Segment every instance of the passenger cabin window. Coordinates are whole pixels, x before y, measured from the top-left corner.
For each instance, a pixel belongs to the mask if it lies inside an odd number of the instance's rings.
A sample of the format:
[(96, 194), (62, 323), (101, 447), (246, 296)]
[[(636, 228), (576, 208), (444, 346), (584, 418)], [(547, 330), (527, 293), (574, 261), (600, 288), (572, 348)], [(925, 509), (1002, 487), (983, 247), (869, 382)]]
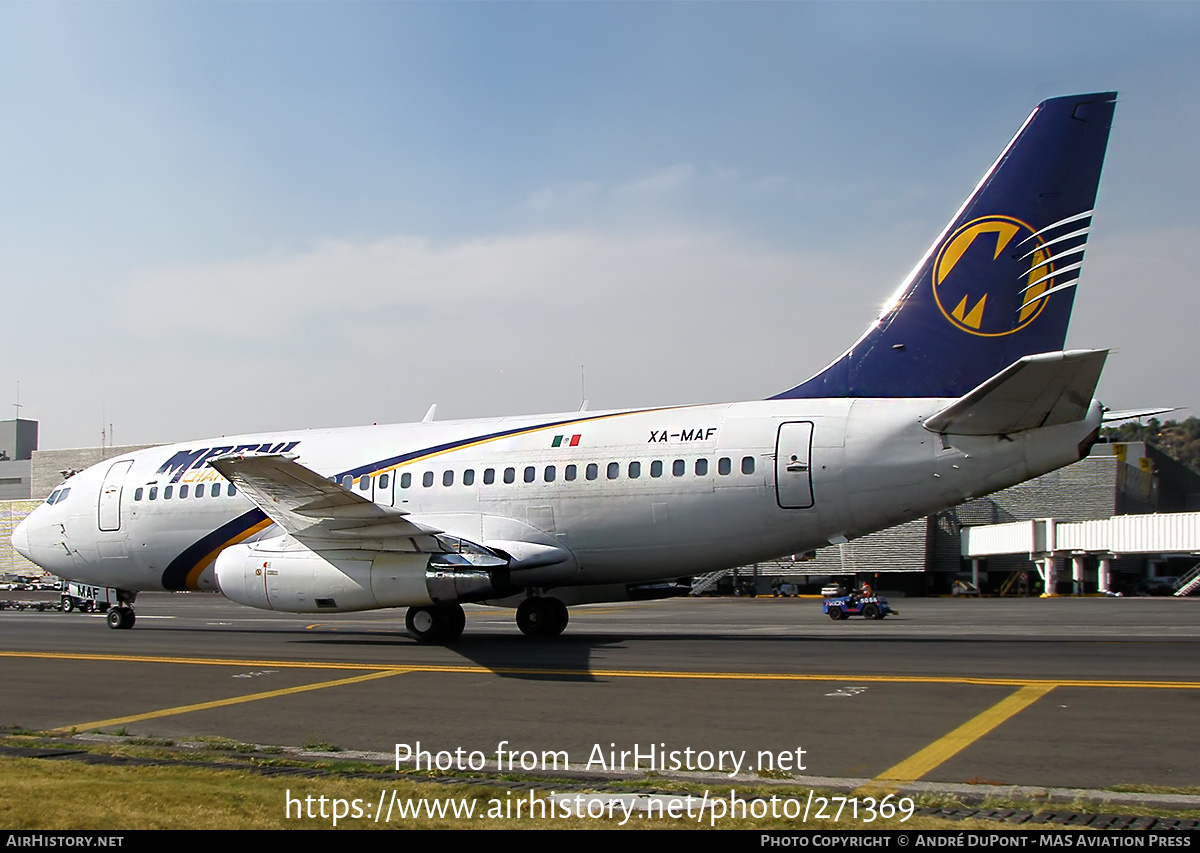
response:
[(411, 487), (412, 480), (412, 476), (410, 472), (404, 472), (400, 478), (400, 485), (402, 489), (407, 489)]
[(462, 482), (464, 486), (469, 486), (473, 485), (475, 478), (475, 473), (473, 469), (467, 469), (463, 471)]
[(672, 464), (672, 475), (676, 477), (684, 476), (686, 468), (685, 460), (677, 459)]
[(515, 468), (509, 467), (504, 470), (503, 477), (503, 482), (506, 484), (511, 484), (515, 482)]
[(695, 474), (698, 476), (705, 476), (708, 472), (708, 460), (702, 458), (695, 461)]
[(422, 482), (423, 486), (428, 488), (433, 486), (434, 478), (434, 474), (432, 471), (428, 471), (423, 474)]
[(384, 473), (379, 476), (378, 484), (379, 488), (384, 489), (388, 488), (389, 480), (389, 473)]
[(353, 486), (353, 481), (354, 479), (352, 475), (347, 474), (342, 476), (340, 484), (347, 489), (351, 489)]
[(595, 463), (591, 463), (587, 465), (585, 475), (587, 480), (595, 480), (598, 476), (598, 465)]
[(632, 479), (639, 478), (641, 473), (641, 463), (637, 461), (629, 462), (628, 471), (628, 476)]
[(489, 485), (493, 484), (495, 480), (495, 470), (492, 468), (487, 468), (484, 472), (483, 480), (484, 484)]
[(442, 479), (443, 486), (448, 487), (453, 485), (454, 481), (454, 474), (453, 470), (445, 470)]
[(135, 489), (134, 496), (134, 500), (138, 501), (142, 500), (143, 493), (143, 489), (139, 487), (139, 488)]
[(577, 474), (577, 466), (574, 464), (570, 464), (565, 467), (564, 472), (564, 479), (568, 481), (575, 481)]
[(746, 475), (753, 474), (755, 469), (754, 458), (750, 456), (742, 457), (741, 464), (741, 472)]
[(525, 483), (533, 483), (536, 477), (536, 469), (532, 466), (527, 466), (524, 470), (523, 478)]
[(620, 466), (618, 462), (610, 462), (607, 467), (607, 478), (611, 480), (615, 479), (619, 476)]
[(731, 459), (727, 457), (723, 457), (718, 460), (718, 474), (724, 476), (729, 475), (732, 469), (731, 464)]
[(163, 499), (172, 499), (174, 488), (169, 485), (164, 488), (163, 493)]
[(556, 466), (550, 465), (544, 469), (544, 478), (545, 482), (554, 482), (556, 478)]
[(185, 484), (180, 486), (179, 491), (179, 497), (182, 499), (188, 497), (189, 493), (189, 484)]
[(227, 496), (231, 497), (236, 494), (236, 486), (232, 483), (228, 483), (226, 491)]
[(663, 473), (663, 464), (661, 460), (656, 460), (651, 463), (650, 470), (650, 476), (653, 478), (660, 478)]
[(371, 478), (367, 475), (362, 475), (359, 480), (359, 490), (365, 492), (370, 490), (371, 486)]
[(156, 487), (151, 487), (149, 490), (149, 500), (154, 500), (157, 498), (158, 488)]

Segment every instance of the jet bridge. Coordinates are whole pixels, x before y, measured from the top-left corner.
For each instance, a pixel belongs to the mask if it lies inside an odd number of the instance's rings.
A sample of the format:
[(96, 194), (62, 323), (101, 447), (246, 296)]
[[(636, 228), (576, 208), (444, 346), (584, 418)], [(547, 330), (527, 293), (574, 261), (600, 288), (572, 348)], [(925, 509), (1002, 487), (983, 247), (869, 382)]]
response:
[[(1080, 522), (1064, 522), (1051, 518), (964, 528), (962, 534), (962, 556), (973, 561), (973, 580), (977, 581), (979, 561), (988, 556), (1027, 554), (1037, 567), (1048, 591), (1053, 591), (1057, 579), (1056, 558), (1069, 558), (1072, 562), (1073, 578), (1079, 590), (1084, 582), (1087, 557), (1097, 558), (1099, 565), (1097, 582), (1100, 592), (1111, 592), (1111, 563), (1116, 557), (1129, 555), (1200, 556), (1200, 513), (1163, 513), (1159, 514), (1127, 515)], [(1200, 587), (1200, 566), (1183, 579), (1175, 594), (1185, 595)]]

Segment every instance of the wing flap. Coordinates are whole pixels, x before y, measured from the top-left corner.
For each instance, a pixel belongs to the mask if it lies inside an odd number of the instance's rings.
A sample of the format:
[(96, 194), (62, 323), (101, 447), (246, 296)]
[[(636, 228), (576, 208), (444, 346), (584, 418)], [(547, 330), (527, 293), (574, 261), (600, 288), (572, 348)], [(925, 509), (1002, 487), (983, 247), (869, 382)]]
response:
[(1002, 435), (1082, 420), (1086, 416), (1107, 355), (1108, 350), (1075, 350), (1024, 356), (925, 421), (924, 426), (931, 431), (946, 434), (979, 435)]
[(394, 541), (397, 550), (441, 550), (433, 536), (443, 531), (409, 519), (403, 510), (378, 505), (298, 463), (293, 456), (281, 454), (257, 454), (245, 453), (214, 457), (207, 463), (231, 482), (271, 520), (308, 547), (315, 549), (345, 547), (355, 541), (370, 541), (374, 547), (388, 550), (388, 541)]

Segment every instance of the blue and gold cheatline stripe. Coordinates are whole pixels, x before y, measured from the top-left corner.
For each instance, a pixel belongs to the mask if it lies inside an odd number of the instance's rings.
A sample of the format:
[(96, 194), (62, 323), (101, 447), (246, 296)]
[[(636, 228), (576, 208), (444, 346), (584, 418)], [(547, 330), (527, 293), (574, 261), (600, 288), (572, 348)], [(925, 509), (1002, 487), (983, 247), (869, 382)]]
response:
[(634, 410), (549, 422), (527, 427), (520, 427), (485, 435), (466, 438), (402, 454), (342, 472), (337, 476), (338, 480), (347, 475), (357, 478), (363, 475), (373, 476), (399, 467), (408, 463), (500, 439), (554, 428), (635, 414), (668, 410), (682, 407), (661, 407), (652, 409)]
[[(198, 589), (198, 580), (203, 571), (224, 548), (240, 543), (274, 523), (260, 510), (255, 508), (230, 521), (196, 541), (173, 559), (163, 573), (162, 582), (165, 589), (172, 591)], [(465, 438), (401, 454), (341, 472), (334, 478), (338, 482), (348, 475), (355, 479), (364, 475), (373, 476), (419, 460), (509, 437), (570, 425), (656, 411), (665, 411), (679, 407), (662, 407), (653, 409), (634, 410), (547, 422), (533, 426), (514, 428), (484, 435)]]
[(165, 589), (175, 591), (198, 589), (198, 579), (204, 568), (215, 559), (220, 550), (243, 540), (273, 523), (261, 510), (254, 508), (221, 526), (190, 545), (174, 559), (163, 572), (161, 580)]

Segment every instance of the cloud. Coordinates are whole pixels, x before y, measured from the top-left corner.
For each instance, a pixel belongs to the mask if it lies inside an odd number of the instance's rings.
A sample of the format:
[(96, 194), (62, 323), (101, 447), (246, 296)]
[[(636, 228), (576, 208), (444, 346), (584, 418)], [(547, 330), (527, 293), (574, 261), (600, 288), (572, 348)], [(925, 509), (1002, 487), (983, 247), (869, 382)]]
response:
[[(593, 408), (756, 398), (800, 381), (841, 351), (874, 316), (877, 303), (889, 288), (866, 262), (772, 247), (731, 230), (679, 226), (635, 233), (602, 229), (546, 230), (441, 242), (412, 234), (373, 240), (326, 240), (296, 252), (142, 271), (114, 299), (114, 320), (128, 333), (111, 344), (130, 389), (153, 389), (160, 422), (156, 436), (304, 425), (400, 420), (417, 417), (433, 401), (445, 418), (568, 409), (578, 404), (582, 364)], [(196, 407), (197, 392), (219, 390), (220, 407)], [(208, 419), (208, 427), (168, 426), (190, 407), (187, 417)]]
[(525, 198), (525, 207), (532, 211), (541, 211), (550, 210), (563, 206), (585, 203), (594, 198), (603, 188), (598, 181), (577, 180), (557, 183), (537, 189)]
[(201, 330), (244, 341), (308, 324), (390, 316), (408, 321), (453, 315), (457, 311), (559, 315), (585, 309), (603, 314), (657, 307), (693, 315), (701, 304), (753, 293), (766, 297), (812, 288), (818, 295), (834, 273), (834, 260), (769, 247), (724, 230), (677, 228), (634, 234), (591, 229), (545, 231), (442, 242), (408, 234), (373, 240), (326, 240), (301, 251), (192, 266), (181, 266), (138, 272), (118, 298), (118, 312), (132, 333), (153, 339)]
[(620, 196), (634, 196), (659, 195), (673, 193), (685, 188), (696, 181), (697, 169), (690, 164), (676, 164), (646, 176), (619, 186), (613, 192)]

